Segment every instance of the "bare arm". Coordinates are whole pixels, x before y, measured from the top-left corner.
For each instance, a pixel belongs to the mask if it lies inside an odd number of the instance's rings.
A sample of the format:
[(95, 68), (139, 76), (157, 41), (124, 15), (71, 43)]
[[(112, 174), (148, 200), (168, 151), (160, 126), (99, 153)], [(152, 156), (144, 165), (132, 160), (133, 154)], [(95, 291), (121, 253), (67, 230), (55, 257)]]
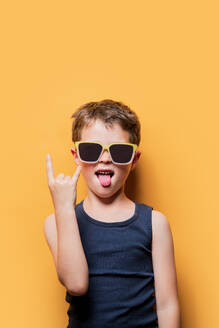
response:
[(64, 177), (64, 174), (60, 174), (55, 180), (52, 165), (50, 158), (47, 158), (47, 168), (48, 180), (55, 210), (55, 214), (50, 215), (45, 221), (44, 226), (44, 231), (46, 239), (53, 256), (59, 280), (67, 289), (72, 295), (82, 295), (87, 292), (89, 277), (88, 267), (81, 240), (77, 220), (74, 207), (76, 195), (76, 183), (81, 169), (78, 167), (73, 177)]
[[(80, 279), (79, 281), (74, 283), (74, 288), (72, 288), (71, 284), (66, 282), (66, 280), (62, 278), (62, 274), (60, 273), (58, 269), (57, 252), (57, 228), (56, 219), (54, 214), (52, 214), (48, 216), (44, 222), (44, 235), (48, 246), (52, 255), (55, 266), (57, 272), (58, 278), (61, 284), (64, 285), (70, 294), (76, 296), (82, 295), (87, 291), (88, 285), (88, 278), (87, 263), (86, 261), (84, 266), (82, 262), (82, 273), (75, 272), (75, 276), (79, 277)], [(74, 253), (77, 248), (79, 244), (79, 247), (81, 243), (80, 239), (77, 244), (76, 240), (75, 238), (73, 242), (74, 235), (73, 233), (70, 237), (70, 243), (75, 242), (76, 246), (74, 248), (73, 244), (74, 250), (73, 255)], [(79, 268), (78, 264), (74, 260), (75, 266), (74, 264), (74, 269)], [(82, 252), (81, 260), (83, 260), (84, 255), (83, 249)], [(85, 282), (82, 281), (81, 277), (85, 277)], [(65, 241), (67, 245), (67, 237), (65, 234)], [(67, 247), (69, 251), (69, 255), (70, 253), (71, 247)], [(72, 263), (72, 258), (74, 258), (70, 255), (71, 259), (70, 263)], [(80, 254), (80, 246), (78, 252), (76, 253)], [(63, 257), (66, 258), (66, 252)], [(68, 225), (67, 228), (68, 230)], [(85, 272), (84, 270), (85, 267)]]
[(172, 236), (170, 227), (167, 219), (161, 212), (152, 210), (152, 228), (153, 232), (152, 253), (154, 271), (155, 289), (157, 312), (158, 318), (159, 328), (180, 328), (180, 309), (178, 297), (177, 284), (177, 280), (175, 264), (174, 253), (174, 248)]

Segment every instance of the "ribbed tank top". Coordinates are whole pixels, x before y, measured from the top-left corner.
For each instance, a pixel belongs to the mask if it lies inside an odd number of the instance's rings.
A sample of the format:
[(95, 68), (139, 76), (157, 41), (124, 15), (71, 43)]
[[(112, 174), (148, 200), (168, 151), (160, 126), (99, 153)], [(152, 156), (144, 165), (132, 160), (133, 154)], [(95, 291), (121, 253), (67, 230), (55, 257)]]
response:
[(118, 222), (106, 222), (100, 221), (89, 216), (85, 211), (83, 205), (84, 200), (75, 206), (76, 215), (83, 247), (88, 264), (89, 274), (89, 285), (87, 293), (81, 296), (73, 296), (66, 291), (66, 295), (65, 299), (70, 305), (67, 312), (69, 319), (67, 328), (158, 328), (158, 320), (157, 316), (154, 283), (154, 277), (152, 261), (152, 207), (142, 203), (135, 202), (135, 211), (133, 216), (128, 219)]

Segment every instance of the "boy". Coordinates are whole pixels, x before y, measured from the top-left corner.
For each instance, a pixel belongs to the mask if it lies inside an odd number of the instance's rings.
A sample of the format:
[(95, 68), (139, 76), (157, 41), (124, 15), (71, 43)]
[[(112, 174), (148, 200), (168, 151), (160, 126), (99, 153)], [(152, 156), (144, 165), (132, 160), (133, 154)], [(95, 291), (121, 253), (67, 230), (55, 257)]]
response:
[[(47, 169), (48, 183), (54, 205), (55, 213), (47, 217), (44, 226), (44, 232), (48, 245), (53, 256), (59, 280), (66, 288), (66, 300), (70, 305), (68, 311), (69, 321), (68, 328), (86, 327), (93, 328), (136, 328), (140, 327), (155, 328), (180, 328), (180, 314), (177, 290), (177, 282), (174, 258), (174, 247), (170, 227), (166, 218), (161, 212), (153, 210), (151, 206), (138, 203), (129, 199), (124, 192), (125, 183), (130, 171), (134, 169), (139, 159), (141, 154), (138, 148), (140, 141), (140, 123), (135, 113), (127, 106), (120, 102), (107, 99), (97, 102), (91, 102), (82, 106), (71, 116), (75, 118), (72, 127), (72, 140), (76, 146), (71, 149), (77, 168), (72, 178), (60, 173), (55, 179), (50, 155), (47, 155)], [(81, 171), (87, 186), (87, 196), (83, 201), (76, 205), (76, 184)]]

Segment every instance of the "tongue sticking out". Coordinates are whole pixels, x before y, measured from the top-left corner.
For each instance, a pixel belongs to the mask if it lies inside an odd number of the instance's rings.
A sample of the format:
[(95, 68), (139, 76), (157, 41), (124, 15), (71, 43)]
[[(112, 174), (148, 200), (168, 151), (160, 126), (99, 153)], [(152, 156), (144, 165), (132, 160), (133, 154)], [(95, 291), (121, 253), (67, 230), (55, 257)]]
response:
[(99, 182), (100, 180), (101, 185), (105, 187), (105, 186), (109, 186), (111, 183), (111, 176), (109, 175), (103, 175), (99, 174), (98, 176)]

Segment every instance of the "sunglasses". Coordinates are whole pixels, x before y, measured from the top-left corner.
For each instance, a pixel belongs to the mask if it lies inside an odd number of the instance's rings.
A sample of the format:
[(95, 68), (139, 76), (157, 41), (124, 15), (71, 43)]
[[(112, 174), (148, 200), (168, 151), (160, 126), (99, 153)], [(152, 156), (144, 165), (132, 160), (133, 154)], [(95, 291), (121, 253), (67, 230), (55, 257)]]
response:
[(75, 142), (75, 147), (78, 151), (78, 155), (80, 159), (82, 162), (91, 163), (97, 163), (98, 161), (105, 149), (109, 151), (112, 161), (115, 164), (125, 165), (131, 163), (132, 159), (133, 161), (134, 154), (137, 148), (137, 144), (127, 143), (112, 143), (108, 145), (104, 145), (98, 142), (97, 142), (76, 141), (78, 142)]

